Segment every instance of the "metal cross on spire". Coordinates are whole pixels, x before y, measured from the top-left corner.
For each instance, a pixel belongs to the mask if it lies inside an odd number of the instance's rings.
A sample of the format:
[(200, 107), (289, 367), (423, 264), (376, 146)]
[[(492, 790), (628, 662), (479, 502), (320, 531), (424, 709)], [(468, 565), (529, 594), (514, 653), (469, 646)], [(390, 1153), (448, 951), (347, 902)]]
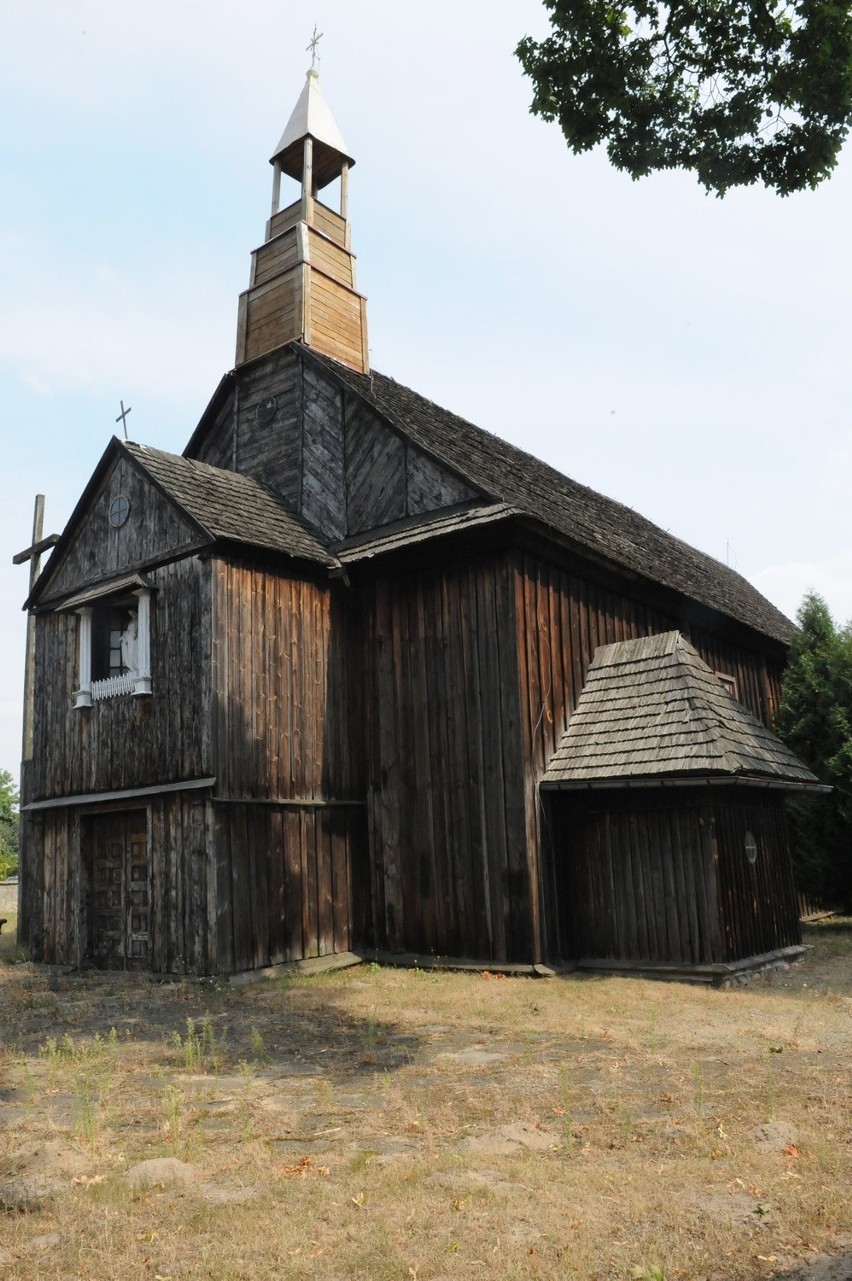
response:
[(315, 24), (312, 37), (307, 47), (306, 45), (306, 51), (310, 51), (312, 59), (311, 69), (315, 71), (318, 59), (317, 48), (319, 41), (323, 38), (323, 33), (318, 33), (316, 24)]
[(132, 407), (125, 408), (123, 404), (123, 400), (120, 400), (121, 412), (115, 421), (116, 423), (121, 422), (123, 427), (125, 439), (126, 441), (128, 438), (127, 425), (126, 421), (127, 415), (131, 412)]

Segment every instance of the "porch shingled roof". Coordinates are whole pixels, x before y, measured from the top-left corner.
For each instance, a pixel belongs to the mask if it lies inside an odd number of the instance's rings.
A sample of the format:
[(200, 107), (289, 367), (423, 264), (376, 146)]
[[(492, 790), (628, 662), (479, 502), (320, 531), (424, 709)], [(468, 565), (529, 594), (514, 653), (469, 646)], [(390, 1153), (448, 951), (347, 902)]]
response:
[(288, 510), (281, 496), (250, 477), (145, 446), (129, 442), (121, 445), (134, 459), (189, 516), (215, 539), (238, 542), (334, 567), (338, 562), (308, 529), (300, 519)]
[(541, 782), (545, 789), (660, 782), (666, 779), (747, 779), (797, 787), (820, 788), (818, 780), (779, 739), (736, 700), (680, 633), (676, 631), (598, 647), (575, 711)]

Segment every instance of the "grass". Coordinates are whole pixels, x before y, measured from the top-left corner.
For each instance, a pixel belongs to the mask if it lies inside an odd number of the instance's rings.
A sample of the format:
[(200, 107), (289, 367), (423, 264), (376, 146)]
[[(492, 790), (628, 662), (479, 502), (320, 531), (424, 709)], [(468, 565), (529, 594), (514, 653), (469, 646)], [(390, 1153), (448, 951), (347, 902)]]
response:
[[(66, 977), (17, 963), (13, 938), (0, 942), (0, 1199), (11, 1205), (28, 1188), (30, 1213), (0, 1213), (0, 1263), (10, 1278), (213, 1278), (435, 1281), (446, 1277), (562, 1281), (571, 1277), (694, 1281), (768, 1277), (818, 1251), (837, 1254), (852, 1249), (852, 1101), (849, 1068), (852, 1009), (852, 920), (809, 928), (812, 949), (797, 970), (727, 992), (614, 978), (548, 981), (363, 967), (334, 974), (241, 987), (93, 974)], [(167, 1155), (192, 1164), (196, 1178), (186, 1185), (132, 1190), (122, 1176), (137, 1161)]]

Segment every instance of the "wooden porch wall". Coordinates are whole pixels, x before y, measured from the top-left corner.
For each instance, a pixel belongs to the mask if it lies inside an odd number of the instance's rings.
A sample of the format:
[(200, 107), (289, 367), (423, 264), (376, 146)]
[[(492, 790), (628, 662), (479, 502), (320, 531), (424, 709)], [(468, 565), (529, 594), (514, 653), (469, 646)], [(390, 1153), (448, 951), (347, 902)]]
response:
[[(714, 805), (718, 874), (727, 959), (764, 953), (776, 948), (798, 944), (801, 940), (798, 904), (787, 840), (783, 794), (750, 792), (726, 797), (724, 805), (718, 802)], [(758, 854), (755, 864), (750, 864), (744, 853), (745, 833), (750, 830), (757, 840)]]
[(540, 925), (535, 939), (536, 959), (569, 955), (553, 905), (559, 900), (557, 878), (538, 785), (579, 697), (597, 646), (632, 639), (680, 628), (710, 667), (736, 677), (740, 701), (763, 722), (772, 725), (780, 694), (781, 665), (706, 631), (690, 630), (688, 620), (665, 613), (633, 597), (524, 553), (515, 560), (521, 723), (524, 759), (533, 763), (525, 778), (526, 841), (532, 872), (533, 918)]
[(498, 961), (531, 959), (532, 928), (524, 824), (524, 785), (519, 726), (514, 576), (506, 556), (475, 559), (437, 570), (377, 582), (371, 646), (374, 657), (372, 778), (370, 797), (373, 913), (378, 946), (396, 950)]
[(712, 832), (712, 813), (705, 797), (689, 801), (669, 791), (647, 797), (607, 793), (605, 800), (554, 794), (545, 801), (554, 836), (559, 899), (559, 937), (564, 959), (599, 959), (676, 964), (705, 964), (728, 959), (723, 941)]
[(362, 942), (367, 932), (366, 788), (363, 752), (351, 739), (363, 723), (361, 680), (351, 657), (359, 641), (346, 586), (281, 576), (233, 559), (213, 561), (214, 657), (214, 772), (218, 778), (215, 823), (218, 969), (232, 971), (346, 950)]
[[(733, 789), (708, 788), (622, 793), (549, 794), (545, 802), (555, 849), (560, 911), (560, 935), (565, 957), (692, 965), (741, 960), (800, 943), (797, 905), (784, 828), (783, 799), (780, 794), (741, 793)], [(753, 833), (759, 850), (753, 865), (745, 855), (745, 832)]]
[(154, 586), (151, 615), (152, 696), (125, 696), (98, 701), (89, 709), (74, 708), (74, 694), (78, 686), (78, 618), (72, 614), (45, 612), (37, 615), (34, 756), (30, 781), (30, 799), (36, 800), (145, 786), (210, 776), (209, 710), (210, 588), (208, 565), (193, 556), (150, 572)]

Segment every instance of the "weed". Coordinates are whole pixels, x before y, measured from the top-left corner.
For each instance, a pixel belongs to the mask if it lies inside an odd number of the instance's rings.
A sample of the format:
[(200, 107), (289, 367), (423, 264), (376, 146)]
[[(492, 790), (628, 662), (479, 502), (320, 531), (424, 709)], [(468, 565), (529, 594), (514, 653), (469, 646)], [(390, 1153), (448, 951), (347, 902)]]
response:
[(256, 1027), (252, 1026), (250, 1033), (250, 1043), (253, 1056), (257, 1061), (265, 1061), (265, 1049), (262, 1035)]
[(209, 1016), (205, 1015), (199, 1027), (193, 1018), (186, 1018), (186, 1035), (182, 1038), (179, 1032), (173, 1033), (172, 1040), (173, 1047), (182, 1058), (185, 1069), (189, 1072), (200, 1072), (207, 1071), (218, 1072), (221, 1066), (221, 1054), (212, 1022)]
[(562, 1114), (562, 1123), (563, 1137), (566, 1147), (570, 1149), (574, 1144), (574, 1139), (572, 1105), (572, 1098), (568, 1068), (563, 1065), (560, 1069), (560, 1110)]
[(372, 1007), (364, 1023), (361, 1033), (361, 1044), (362, 1048), (365, 1053), (372, 1053), (376, 1050), (378, 1042), (378, 1030), (375, 1012), (375, 1007)]
[(773, 1051), (770, 1046), (766, 1056), (766, 1077), (764, 1093), (764, 1108), (767, 1121), (773, 1120), (775, 1116), (777, 1096)]
[(693, 1060), (691, 1064), (691, 1071), (693, 1083), (693, 1109), (696, 1119), (701, 1117), (704, 1105), (704, 1089), (702, 1068), (698, 1061)]
[(251, 1108), (246, 1098), (241, 1098), (239, 1108), (241, 1121), (243, 1141), (248, 1142), (252, 1141), (256, 1136)]
[(172, 1085), (167, 1085), (164, 1096), (164, 1104), (166, 1116), (165, 1130), (172, 1144), (177, 1145), (181, 1137), (183, 1105), (184, 1097), (181, 1091)]
[(659, 1044), (658, 1029), (659, 1004), (655, 1002), (651, 1005), (649, 1017), (649, 1036), (648, 1040), (650, 1051), (655, 1052)]
[(74, 1129), (78, 1137), (90, 1146), (94, 1144), (96, 1131), (95, 1116), (95, 1099), (88, 1081), (78, 1081), (74, 1084), (75, 1116)]
[(523, 1042), (524, 1046), (523, 1055), (523, 1060), (526, 1066), (532, 1066), (534, 1059), (533, 1051), (534, 1045), (534, 1036), (531, 1028), (525, 1027), (523, 1034)]

